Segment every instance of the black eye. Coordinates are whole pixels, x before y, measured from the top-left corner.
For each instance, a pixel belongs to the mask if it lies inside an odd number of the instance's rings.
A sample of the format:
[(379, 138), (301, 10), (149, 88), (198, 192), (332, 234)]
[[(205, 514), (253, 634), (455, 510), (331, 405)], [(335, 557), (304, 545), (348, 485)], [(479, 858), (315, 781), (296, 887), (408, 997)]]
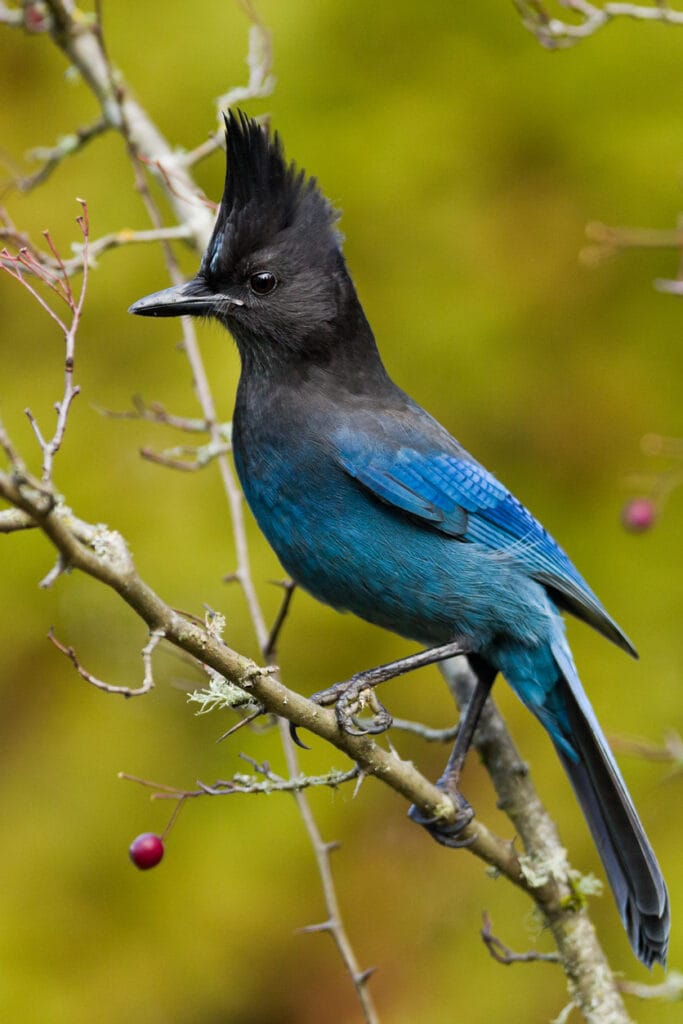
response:
[(273, 273), (263, 271), (252, 274), (249, 280), (249, 284), (252, 291), (258, 295), (266, 295), (272, 292), (278, 284), (277, 279)]

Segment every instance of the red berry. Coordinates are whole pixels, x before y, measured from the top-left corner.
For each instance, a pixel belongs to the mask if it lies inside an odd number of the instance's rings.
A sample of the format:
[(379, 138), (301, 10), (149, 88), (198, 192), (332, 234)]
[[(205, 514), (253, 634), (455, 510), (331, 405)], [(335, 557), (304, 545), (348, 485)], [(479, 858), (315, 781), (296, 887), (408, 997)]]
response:
[(132, 862), (141, 870), (146, 870), (156, 866), (162, 860), (164, 853), (164, 847), (163, 840), (157, 835), (153, 833), (142, 833), (135, 838), (131, 844), (129, 850), (129, 855)]
[(27, 4), (24, 10), (24, 22), (27, 30), (33, 32), (40, 32), (44, 31), (48, 28), (46, 12), (42, 4)]
[(654, 502), (648, 498), (635, 498), (628, 502), (622, 510), (621, 518), (623, 526), (631, 532), (637, 533), (644, 532), (651, 528), (654, 524), (657, 516), (657, 510)]

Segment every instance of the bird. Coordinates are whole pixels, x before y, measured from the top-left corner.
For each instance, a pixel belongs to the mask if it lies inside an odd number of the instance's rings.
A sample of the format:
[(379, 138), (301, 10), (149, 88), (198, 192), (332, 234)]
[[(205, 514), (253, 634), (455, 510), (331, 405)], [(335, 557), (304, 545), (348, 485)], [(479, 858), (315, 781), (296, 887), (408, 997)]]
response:
[[(598, 850), (632, 949), (643, 964), (666, 963), (670, 924), (669, 898), (664, 878), (619, 769), (578, 676), (566, 636), (563, 612), (575, 615), (632, 656), (636, 650), (557, 543), (525, 506), (439, 423), (389, 377), (346, 264), (337, 212), (313, 177), (286, 157), (280, 136), (239, 110), (225, 115), (227, 168), (224, 189), (213, 232), (195, 278), (140, 299), (129, 308), (134, 315), (164, 317), (188, 315), (216, 320), (234, 337), (241, 366), (234, 411), (232, 440), (235, 465), (247, 501), (259, 525), (291, 579), (321, 601), (420, 644), (426, 650), (388, 666), (383, 678), (454, 651), (463, 652), (477, 678), (477, 687), (450, 760), (451, 777), (457, 776), (483, 702), (499, 673), (546, 730), (571, 783)], [(413, 817), (447, 845), (460, 845), (456, 834), (420, 817), (413, 807)], [(355, 696), (363, 685), (374, 685), (371, 672), (356, 677)], [(333, 687), (321, 695), (321, 703), (336, 700), (342, 691)]]

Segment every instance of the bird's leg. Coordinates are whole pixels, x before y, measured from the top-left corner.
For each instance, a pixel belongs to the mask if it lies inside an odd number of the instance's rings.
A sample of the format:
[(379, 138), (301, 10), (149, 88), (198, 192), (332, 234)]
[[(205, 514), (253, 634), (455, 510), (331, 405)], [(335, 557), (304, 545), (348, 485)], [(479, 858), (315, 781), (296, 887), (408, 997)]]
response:
[(459, 835), (474, 816), (473, 810), (459, 789), (459, 779), (467, 753), (471, 745), (481, 712), (491, 689), (496, 673), (492, 667), (479, 659), (470, 658), (470, 664), (476, 676), (476, 684), (469, 701), (462, 714), (455, 742), (444, 772), (436, 785), (450, 796), (456, 808), (456, 820), (447, 826), (438, 819), (425, 817), (413, 804), (408, 813), (411, 820), (427, 829), (434, 839), (443, 845), (454, 848), (470, 845), (469, 841), (460, 839)]
[[(335, 684), (324, 690), (314, 693), (310, 699), (322, 706), (334, 705), (339, 728), (352, 735), (378, 734), (389, 729), (392, 723), (392, 717), (379, 701), (373, 691), (377, 685), (405, 673), (468, 652), (461, 641), (454, 641), (444, 645), (437, 646), (357, 674), (349, 679)], [(359, 722), (356, 717), (365, 706), (370, 706), (373, 712), (372, 720), (364, 723)], [(293, 726), (289, 728), (295, 741), (302, 746), (296, 734), (296, 730)]]
[[(464, 653), (462, 642), (452, 642), (445, 645), (438, 646), (359, 673), (347, 680), (313, 695), (311, 699), (324, 706), (334, 703), (338, 722), (341, 729), (353, 735), (376, 734), (387, 730), (392, 724), (391, 715), (376, 698), (374, 687), (390, 679), (414, 670)], [(355, 717), (365, 705), (370, 705), (374, 713), (371, 721), (367, 723), (358, 723)]]

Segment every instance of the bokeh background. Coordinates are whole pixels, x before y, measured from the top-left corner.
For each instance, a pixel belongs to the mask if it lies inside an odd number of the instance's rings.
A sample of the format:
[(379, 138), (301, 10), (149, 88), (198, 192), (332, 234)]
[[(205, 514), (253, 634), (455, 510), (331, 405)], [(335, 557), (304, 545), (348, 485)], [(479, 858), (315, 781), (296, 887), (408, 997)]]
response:
[[(347, 257), (390, 372), (528, 503), (564, 545), (641, 652), (636, 664), (579, 623), (568, 626), (580, 670), (607, 734), (658, 741), (681, 726), (683, 495), (675, 493), (654, 530), (629, 536), (618, 521), (631, 474), (667, 468), (639, 451), (642, 434), (681, 435), (681, 301), (653, 291), (652, 278), (676, 274), (676, 253), (632, 252), (591, 269), (580, 262), (588, 221), (672, 228), (681, 208), (683, 29), (619, 22), (572, 51), (547, 53), (523, 29), (506, 0), (481, 4), (261, 0), (260, 13), (273, 31), (277, 88), (269, 100), (247, 105), (250, 113), (270, 113), (292, 156), (313, 173), (343, 213)], [(328, 937), (297, 932), (325, 914), (313, 857), (290, 797), (195, 800), (181, 814), (160, 868), (140, 874), (127, 861), (127, 844), (140, 830), (162, 830), (172, 809), (116, 775), (121, 770), (182, 787), (240, 771), (240, 750), (283, 769), (276, 733), (244, 733), (221, 746), (214, 741), (234, 720), (227, 714), (196, 717), (184, 694), (203, 683), (198, 671), (167, 650), (155, 657), (157, 688), (143, 700), (125, 701), (89, 688), (44, 638), (50, 625), (92, 671), (120, 685), (138, 683), (144, 630), (116, 597), (80, 575), (61, 579), (46, 593), (36, 586), (53, 562), (45, 540), (29, 533), (0, 538), (0, 1003), (3, 1019), (27, 1024), (144, 1021), (148, 1024), (284, 1024), (361, 1019), (353, 991)], [(173, 605), (202, 615), (203, 602), (226, 613), (228, 643), (254, 657), (257, 645), (240, 594), (221, 580), (235, 566), (230, 527), (216, 471), (177, 474), (142, 461), (137, 450), (184, 440), (150, 424), (104, 419), (96, 408), (125, 409), (135, 393), (186, 416), (198, 414), (175, 323), (134, 320), (125, 311), (133, 299), (167, 284), (161, 250), (138, 246), (105, 254), (93, 274), (77, 355), (78, 398), (55, 478), (78, 515), (122, 530), (146, 579)], [(344, 917), (362, 964), (379, 968), (371, 984), (383, 1022), (544, 1021), (554, 1018), (568, 999), (560, 969), (544, 964), (504, 969), (491, 961), (478, 936), (482, 909), (490, 911), (495, 932), (515, 948), (551, 948), (524, 898), (467, 854), (444, 851), (408, 822), (401, 799), (369, 780), (358, 793), (320, 791), (310, 797), (325, 838), (343, 840), (333, 861)], [(248, 21), (235, 4), (166, 0), (163, 6), (120, 1), (104, 8), (110, 56), (173, 144), (192, 148), (215, 124), (213, 98), (244, 79)], [(94, 119), (98, 111), (88, 89), (71, 77), (48, 37), (0, 29), (1, 149), (27, 171), (24, 153)], [(47, 226), (64, 251), (77, 236), (75, 196), (88, 198), (94, 238), (121, 227), (148, 227), (119, 136), (98, 139), (30, 195), (7, 194), (4, 201), (17, 225), (35, 237)], [(23, 410), (27, 405), (47, 424), (61, 385), (62, 344), (48, 320), (15, 284), (0, 277), (0, 404), (18, 447), (36, 453)], [(296, 595), (278, 656), (287, 683), (306, 692), (409, 650), (401, 640)], [(681, 778), (667, 778), (667, 767), (621, 755), (624, 770), (669, 882), (675, 919), (669, 963), (683, 968)], [(547, 739), (500, 682), (496, 695), (578, 868), (602, 874), (596, 854)], [(385, 695), (393, 713), (446, 726), (454, 713), (437, 671), (393, 682)], [(204, 326), (200, 337), (223, 419), (230, 418), (238, 368), (232, 344), (216, 327)], [(591, 905), (613, 968), (643, 982), (649, 976), (632, 957), (608, 893)], [(249, 519), (255, 582), (270, 617), (277, 611), (279, 566)], [(511, 838), (511, 828), (495, 809), (488, 779), (472, 757), (464, 788), (483, 820)], [(397, 748), (435, 778), (447, 753), (397, 734)], [(219, 198), (225, 169), (219, 153), (196, 172), (208, 195)], [(681, 1008), (648, 1003), (631, 1007), (640, 1022), (683, 1020)], [(344, 759), (315, 742), (301, 764), (311, 772), (344, 765)], [(177, 247), (188, 276), (198, 255)]]

